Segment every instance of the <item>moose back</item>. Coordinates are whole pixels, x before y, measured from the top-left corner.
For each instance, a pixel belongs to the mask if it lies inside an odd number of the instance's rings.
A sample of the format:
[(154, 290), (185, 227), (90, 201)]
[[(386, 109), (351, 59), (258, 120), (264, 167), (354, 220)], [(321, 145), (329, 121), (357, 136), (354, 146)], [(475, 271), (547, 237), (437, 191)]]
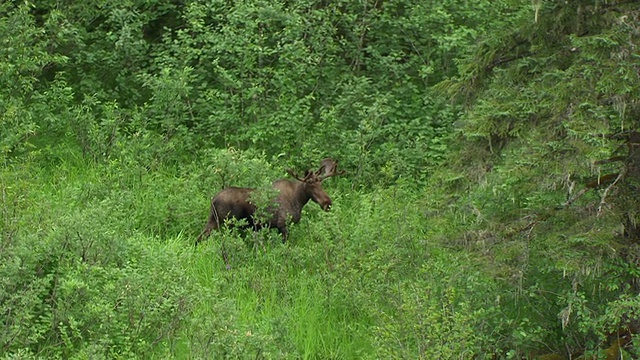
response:
[(291, 170), (286, 170), (294, 179), (281, 179), (274, 182), (272, 187), (278, 192), (277, 196), (267, 208), (269, 220), (264, 224), (255, 218), (256, 207), (251, 200), (251, 196), (255, 189), (251, 188), (229, 187), (222, 190), (212, 198), (210, 212), (206, 226), (196, 240), (196, 245), (209, 235), (213, 229), (217, 229), (229, 219), (246, 220), (249, 228), (257, 230), (263, 227), (276, 228), (282, 234), (283, 242), (286, 242), (288, 236), (287, 223), (290, 218), (293, 223), (300, 222), (302, 209), (310, 199), (319, 204), (323, 210), (328, 211), (332, 205), (332, 201), (322, 187), (322, 182), (326, 179), (343, 173), (337, 171), (337, 162), (329, 158), (322, 160), (320, 168), (315, 172), (307, 170), (304, 177), (300, 177)]

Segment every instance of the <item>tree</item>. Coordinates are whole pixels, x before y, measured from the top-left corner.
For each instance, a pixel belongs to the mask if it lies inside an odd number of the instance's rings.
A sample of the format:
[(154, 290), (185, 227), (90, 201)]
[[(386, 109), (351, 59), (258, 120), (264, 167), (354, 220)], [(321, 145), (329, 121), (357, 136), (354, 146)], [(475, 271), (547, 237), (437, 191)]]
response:
[[(536, 17), (522, 12), (509, 30), (487, 36), (461, 64), (460, 75), (437, 85), (441, 89), (467, 105), (459, 134), (459, 150), (450, 160), (466, 182), (470, 195), (464, 198), (464, 207), (474, 209), (477, 221), (467, 235), (485, 243), (490, 238), (491, 248), (479, 246), (506, 264), (517, 283), (515, 294), (529, 293), (539, 307), (558, 314), (561, 322), (539, 316), (539, 322), (549, 321), (549, 326), (562, 326), (568, 339), (577, 331), (584, 334), (604, 333), (618, 326), (633, 324), (637, 319), (633, 314), (638, 305), (623, 301), (628, 293), (635, 291), (639, 220), (637, 130), (640, 126), (640, 107), (636, 100), (640, 94), (640, 78), (636, 56), (640, 40), (639, 13), (635, 2), (552, 1), (537, 3)], [(547, 294), (560, 294), (560, 300)]]

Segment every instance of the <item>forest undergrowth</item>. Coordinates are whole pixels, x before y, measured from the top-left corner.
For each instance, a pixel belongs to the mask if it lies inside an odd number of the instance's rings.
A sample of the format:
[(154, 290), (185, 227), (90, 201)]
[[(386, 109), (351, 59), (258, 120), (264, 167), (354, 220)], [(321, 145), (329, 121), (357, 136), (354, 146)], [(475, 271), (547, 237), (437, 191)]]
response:
[[(590, 301), (606, 298), (616, 293), (599, 282), (589, 292), (572, 293), (576, 280), (535, 268), (519, 278), (522, 255), (467, 243), (468, 229), (476, 221), (460, 210), (439, 208), (437, 201), (407, 185), (354, 190), (347, 175), (324, 185), (335, 205), (327, 214), (312, 202), (305, 209), (302, 223), (293, 226), (289, 242), (283, 245), (277, 231), (246, 232), (226, 229), (213, 234), (210, 239), (196, 248), (193, 242), (207, 218), (208, 198), (223, 184), (206, 173), (217, 166), (227, 166), (228, 175), (256, 173), (255, 177), (276, 176), (280, 171), (259, 157), (224, 150), (211, 160), (203, 159), (183, 167), (149, 170), (115, 161), (101, 164), (61, 162), (44, 168), (35, 160), (6, 168), (2, 173), (3, 249), (2, 253), (3, 303), (5, 356), (23, 358), (39, 357), (76, 358), (96, 357), (181, 358), (229, 357), (234, 358), (476, 358), (514, 357), (546, 344), (552, 350), (564, 320), (552, 314), (563, 314), (563, 300), (588, 310)], [(599, 272), (606, 273), (612, 265), (603, 263)], [(220, 159), (236, 159), (231, 168)], [(531, 243), (530, 256), (535, 259), (535, 245)]]
[[(3, 201), (3, 295), (10, 299), (2, 304), (5, 313), (19, 307), (2, 329), (7, 351), (19, 357), (39, 356), (70, 358), (102, 356), (165, 357), (352, 358), (450, 356), (461, 353), (486, 356), (496, 349), (490, 344), (496, 339), (478, 329), (496, 329), (500, 305), (492, 294), (498, 285), (472, 258), (429, 240), (424, 205), (412, 190), (396, 187), (365, 191), (352, 189), (347, 179), (334, 179), (325, 186), (335, 202), (332, 211), (324, 214), (314, 203), (305, 208), (304, 220), (293, 227), (290, 241), (283, 245), (276, 231), (248, 232), (223, 230), (196, 248), (193, 241), (206, 220), (208, 197), (216, 188), (204, 188), (195, 165), (151, 173), (115, 162), (96, 165), (61, 164), (44, 169), (26, 163), (3, 171)], [(227, 265), (220, 254), (230, 253)], [(33, 284), (24, 289), (25, 280)]]
[[(218, 1), (127, 0), (75, 2), (45, 1), (0, 2), (0, 231), (0, 359), (225, 358), (283, 359), (627, 359), (640, 355), (640, 200), (640, 13), (637, 1), (413, 0), (377, 1), (256, 0)], [(193, 245), (207, 219), (211, 196), (227, 186), (253, 187), (266, 201), (273, 181), (294, 171), (316, 170), (324, 157), (336, 159), (343, 173), (322, 183), (333, 204), (329, 213), (310, 201), (284, 244), (276, 231), (248, 232), (224, 227), (198, 246)]]

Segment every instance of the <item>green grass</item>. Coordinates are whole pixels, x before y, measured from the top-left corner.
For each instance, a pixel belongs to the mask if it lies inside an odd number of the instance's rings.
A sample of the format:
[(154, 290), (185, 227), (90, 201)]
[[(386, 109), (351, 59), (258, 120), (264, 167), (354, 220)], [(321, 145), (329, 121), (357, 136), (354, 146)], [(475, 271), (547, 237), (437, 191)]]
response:
[[(228, 300), (234, 311), (234, 317), (238, 335), (244, 334), (247, 338), (266, 337), (277, 343), (275, 354), (307, 359), (316, 358), (348, 359), (357, 358), (372, 351), (366, 330), (369, 324), (366, 317), (358, 318), (343, 299), (332, 299), (330, 295), (332, 285), (322, 279), (322, 275), (310, 273), (292, 259), (299, 258), (298, 249), (279, 244), (277, 233), (272, 236), (265, 234), (271, 238), (265, 247), (255, 251), (248, 247), (240, 238), (227, 234), (214, 233), (211, 241), (196, 249), (185, 268), (201, 287), (218, 293), (217, 298)], [(219, 242), (221, 238), (228, 243), (227, 248), (238, 245), (239, 251), (246, 251), (249, 255), (231, 257), (231, 268), (227, 269), (220, 254), (221, 247)], [(216, 315), (206, 313), (211, 304), (202, 300), (194, 310), (200, 317)]]
[[(138, 338), (125, 338), (119, 341), (129, 349), (121, 355), (141, 356), (137, 342), (154, 344), (153, 357), (192, 358), (233, 357), (245, 358), (346, 359), (375, 358), (392, 350), (380, 352), (380, 347), (394, 347), (395, 340), (375, 332), (385, 323), (402, 318), (390, 298), (399, 283), (410, 281), (418, 274), (414, 268), (428, 254), (419, 213), (411, 209), (411, 195), (397, 190), (368, 193), (351, 191), (343, 187), (327, 188), (334, 198), (335, 207), (331, 213), (324, 213), (311, 202), (305, 210), (303, 221), (291, 228), (291, 241), (283, 245), (275, 231), (245, 234), (226, 231), (214, 233), (208, 242), (196, 248), (192, 242), (206, 219), (208, 195), (196, 178), (170, 171), (141, 174), (139, 169), (129, 169), (116, 163), (83, 167), (61, 166), (53, 170), (37, 172), (27, 169), (21, 184), (30, 189), (19, 218), (27, 223), (37, 217), (44, 237), (58, 237), (63, 244), (70, 240), (72, 257), (88, 249), (106, 270), (119, 274), (118, 269), (132, 262), (137, 269), (150, 268), (153, 258), (165, 253), (167, 261), (178, 261), (167, 276), (156, 278), (157, 284), (139, 284), (138, 293), (132, 294), (132, 301), (158, 301), (154, 293), (165, 287), (173, 292), (180, 304), (166, 309), (175, 319), (166, 319), (170, 325), (154, 335), (152, 327)], [(116, 345), (88, 347), (70, 339), (65, 354), (89, 354), (93, 351), (125, 351)], [(118, 301), (118, 289), (110, 285), (116, 278), (105, 278), (105, 284), (113, 293), (113, 301)], [(93, 342), (88, 333), (78, 330), (77, 337)], [(131, 324), (116, 322), (113, 329), (129, 329)], [(228, 268), (221, 256), (222, 247), (230, 256)], [(108, 292), (103, 306), (110, 306)], [(20, 229), (25, 235), (34, 228)]]
[[(174, 169), (151, 172), (114, 163), (91, 165), (64, 164), (48, 170), (27, 163), (2, 171), (2, 248), (0, 268), (4, 289), (13, 289), (11, 293), (0, 293), (3, 313), (12, 313), (20, 322), (5, 321), (3, 358), (11, 354), (59, 358), (253, 358), (264, 359), (491, 358), (500, 348), (515, 354), (536, 346), (559, 333), (553, 328), (561, 308), (556, 297), (536, 290), (544, 287), (571, 300), (571, 279), (557, 279), (554, 273), (530, 271), (530, 289), (508, 277), (509, 265), (489, 252), (461, 251), (462, 220), (454, 209), (427, 218), (423, 195), (401, 187), (353, 191), (347, 183), (337, 182), (326, 186), (334, 201), (332, 212), (324, 213), (312, 202), (305, 208), (302, 222), (291, 227), (290, 241), (283, 245), (276, 231), (249, 232), (227, 231), (214, 232), (208, 241), (195, 248), (194, 240), (206, 220), (210, 190), (200, 175)], [(229, 256), (226, 264), (221, 255), (223, 249)], [(585, 300), (579, 306), (591, 305)]]

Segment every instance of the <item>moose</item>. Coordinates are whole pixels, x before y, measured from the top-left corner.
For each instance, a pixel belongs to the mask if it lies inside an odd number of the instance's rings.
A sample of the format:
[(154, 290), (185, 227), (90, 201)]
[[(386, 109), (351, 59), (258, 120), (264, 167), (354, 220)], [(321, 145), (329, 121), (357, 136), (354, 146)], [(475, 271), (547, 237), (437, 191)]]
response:
[(218, 229), (227, 220), (233, 218), (239, 220), (243, 219), (247, 221), (246, 227), (258, 230), (265, 226), (269, 228), (277, 228), (282, 236), (283, 244), (288, 240), (287, 222), (290, 218), (293, 223), (298, 223), (301, 218), (301, 211), (310, 199), (319, 204), (324, 211), (330, 210), (332, 202), (322, 186), (323, 180), (345, 173), (337, 171), (337, 162), (329, 158), (322, 160), (320, 168), (316, 171), (306, 170), (304, 177), (300, 177), (289, 168), (286, 172), (296, 180), (282, 179), (277, 180), (272, 184), (278, 195), (267, 208), (268, 220), (264, 225), (254, 216), (257, 208), (250, 198), (255, 188), (228, 187), (222, 190), (212, 198), (210, 212), (206, 226), (196, 240), (196, 245), (209, 235), (213, 229)]

